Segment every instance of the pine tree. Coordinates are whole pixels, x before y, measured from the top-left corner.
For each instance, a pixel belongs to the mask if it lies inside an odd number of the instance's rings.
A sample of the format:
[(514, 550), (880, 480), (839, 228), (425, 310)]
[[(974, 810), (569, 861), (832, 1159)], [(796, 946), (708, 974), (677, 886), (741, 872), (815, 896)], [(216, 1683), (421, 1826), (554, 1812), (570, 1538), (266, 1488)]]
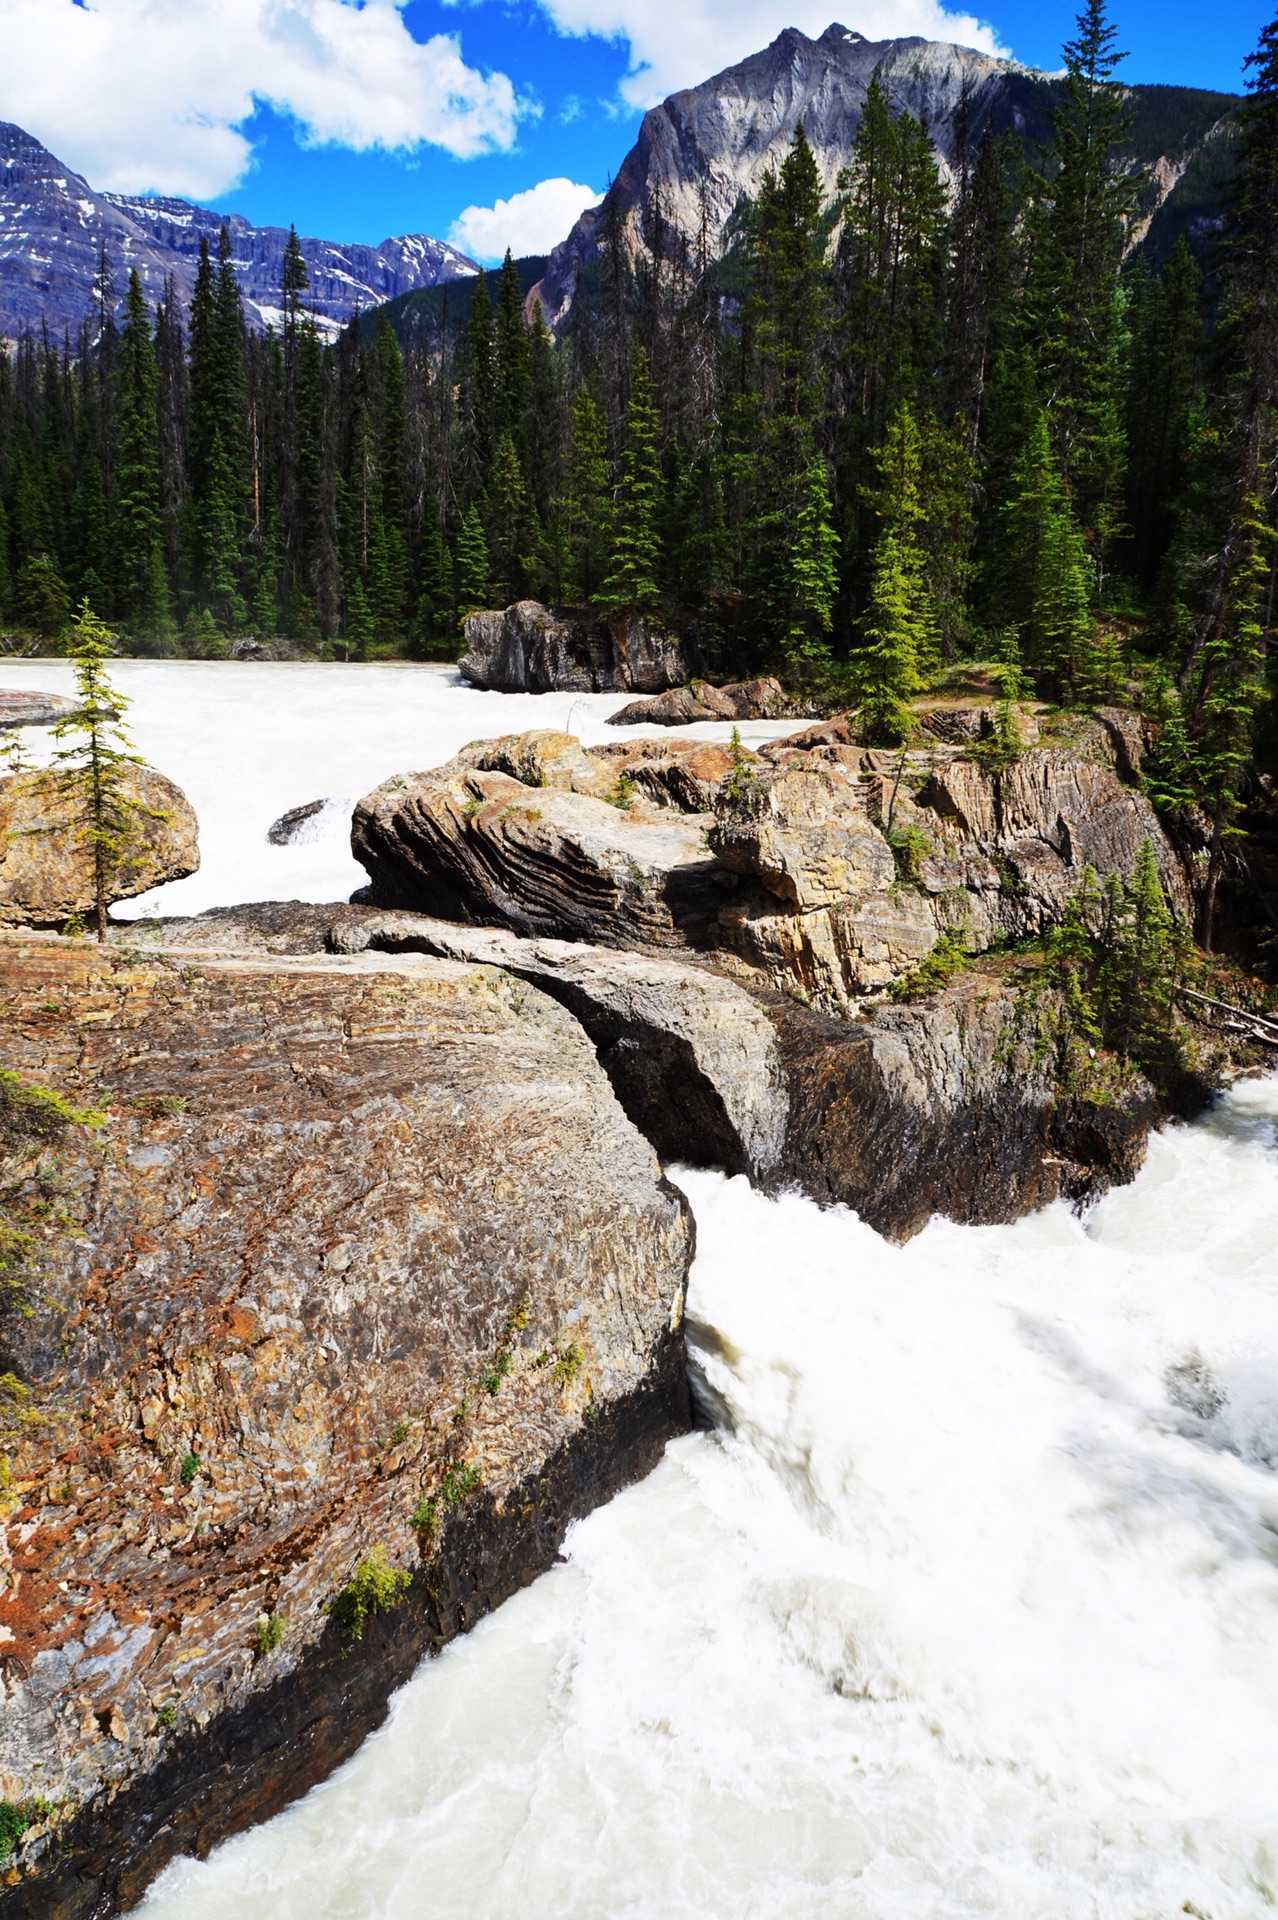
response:
[(1058, 688), (1068, 688), (1081, 667), (1093, 632), (1086, 553), (1053, 456), (1046, 417), (1038, 413), (1020, 457), (1013, 466), (999, 520), (998, 544), (993, 565), (997, 581), (994, 599), (1000, 619), (1016, 626), (1025, 660), (1033, 670), (1052, 676)]
[(1094, 553), (1102, 560), (1120, 520), (1124, 438), (1120, 409), (1123, 308), (1120, 273), (1135, 188), (1119, 161), (1118, 148), (1130, 116), (1121, 91), (1111, 76), (1124, 55), (1115, 50), (1116, 32), (1107, 18), (1104, 0), (1088, 0), (1077, 19), (1077, 37), (1063, 48), (1066, 71), (1061, 105), (1055, 114), (1049, 172), (1041, 179), (1030, 225), (1030, 266), (1021, 326), (1036, 360), (1039, 390), (1049, 411), (1053, 448)]
[(167, 623), (169, 609), (162, 539), (156, 363), (150, 317), (136, 270), (129, 275), (125, 319), (119, 342), (120, 383), (117, 416), (118, 443), (115, 504), (116, 574), (120, 612), (137, 630), (153, 632)]
[(601, 590), (611, 549), (612, 519), (608, 469), (606, 429), (603, 414), (589, 388), (582, 385), (573, 399), (567, 473), (560, 516), (564, 559), (563, 593), (570, 601), (588, 602)]
[(93, 903), (98, 941), (107, 938), (107, 906), (113, 880), (137, 846), (141, 814), (149, 812), (127, 793), (127, 768), (143, 764), (133, 751), (122, 721), (129, 702), (111, 683), (105, 667), (113, 652), (115, 637), (85, 604), (79, 609), (67, 651), (73, 664), (79, 705), (52, 728), (53, 739), (75, 743), (57, 750), (45, 779), (72, 811), (70, 829), (78, 844), (88, 847), (92, 866)]
[(527, 497), (521, 466), (512, 435), (507, 431), (501, 438), (494, 461), (487, 517), (489, 565), (493, 589), (502, 605), (508, 605), (524, 596), (527, 566), (525, 557), (531, 545)]
[(456, 600), (459, 617), (488, 605), (490, 596), (488, 548), (481, 518), (477, 506), (473, 504), (466, 511), (455, 545), (453, 563)]
[(867, 736), (883, 743), (906, 739), (911, 723), (908, 703), (921, 687), (926, 670), (936, 658), (935, 611), (927, 588), (925, 558), (918, 534), (923, 516), (921, 439), (911, 407), (903, 403), (897, 410), (877, 460), (879, 483), (875, 499), (875, 515), (879, 530), (871, 555), (869, 589), (858, 640), (849, 662), (849, 679), (860, 707)]
[(828, 638), (837, 588), (838, 537), (834, 530), (824, 459), (815, 455), (801, 488), (790, 558), (790, 620), (784, 643), (787, 664), (800, 680), (811, 680), (829, 666)]
[(630, 354), (628, 395), (619, 478), (616, 494), (610, 567), (598, 597), (604, 604), (626, 608), (655, 605), (659, 597), (658, 577), (660, 566), (658, 527), (662, 489), (658, 447), (658, 417), (654, 406), (647, 356), (642, 346), (636, 345)]
[(1178, 237), (1163, 274), (1135, 278), (1130, 322), (1131, 348), (1126, 410), (1126, 498), (1133, 567), (1139, 585), (1147, 594), (1157, 582), (1173, 538), (1177, 513), (1187, 486), (1195, 412), (1201, 389), (1204, 331), (1201, 307), (1202, 275), (1183, 236)]
[(470, 312), (465, 331), (462, 377), (462, 407), (464, 430), (462, 460), (464, 492), (471, 497), (486, 488), (496, 447), (499, 394), (496, 331), (487, 276), (481, 268), (474, 280)]

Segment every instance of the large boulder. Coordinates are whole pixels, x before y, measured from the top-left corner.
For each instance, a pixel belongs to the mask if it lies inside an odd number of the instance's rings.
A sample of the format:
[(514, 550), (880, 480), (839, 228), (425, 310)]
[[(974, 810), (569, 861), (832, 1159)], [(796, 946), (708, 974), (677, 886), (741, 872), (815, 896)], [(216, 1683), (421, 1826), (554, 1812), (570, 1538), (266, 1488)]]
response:
[(665, 633), (640, 615), (620, 612), (604, 615), (551, 609), (529, 599), (503, 609), (468, 614), (463, 627), (466, 651), (458, 666), (463, 677), (479, 688), (507, 692), (581, 691), (586, 692), (630, 691), (656, 694), (687, 681), (697, 665), (695, 650), (686, 642)]
[(76, 710), (76, 703), (66, 697), (48, 693), (0, 688), (0, 729), (15, 729), (30, 726), (49, 727)]
[(486, 770), (461, 758), (432, 773), (397, 776), (357, 803), (352, 822), (352, 851), (370, 874), (369, 904), (406, 908), (448, 919), (508, 927), (521, 934), (559, 936), (617, 946), (701, 944), (711, 939), (719, 903), (735, 883), (706, 847), (707, 815), (689, 815), (634, 799), (613, 775), (614, 800), (575, 788), (526, 783), (508, 773)]
[(793, 702), (777, 679), (768, 677), (716, 687), (701, 679), (656, 696), (633, 702), (609, 717), (609, 726), (651, 725), (676, 726), (709, 721), (778, 720), (797, 711)]
[[(83, 837), (81, 813), (53, 774), (30, 770), (0, 780), (0, 925), (59, 926), (75, 915), (91, 912), (94, 901), (92, 852)], [(132, 812), (132, 841), (112, 874), (108, 894), (111, 901), (132, 898), (166, 882), (186, 877), (199, 867), (198, 826), (194, 812), (181, 789), (157, 771), (141, 764), (126, 767), (120, 785)]]
[[(105, 1117), (88, 1126), (0, 1081), (0, 1157), (13, 1233), (0, 1325), (5, 1523), (0, 1558), (0, 1798), (44, 1807), (21, 1846), (4, 1910), (69, 1920), (131, 1906), (163, 1862), (274, 1812), (352, 1752), (418, 1661), (553, 1561), (567, 1524), (649, 1467), (689, 1416), (679, 1327), (693, 1232), (686, 1208), (617, 1102), (587, 1036), (564, 1008), (523, 980), (483, 964), (381, 954), (303, 957), (129, 948), (0, 936), (4, 1068)], [(388, 1608), (360, 1620), (357, 1600), (379, 1586)]]

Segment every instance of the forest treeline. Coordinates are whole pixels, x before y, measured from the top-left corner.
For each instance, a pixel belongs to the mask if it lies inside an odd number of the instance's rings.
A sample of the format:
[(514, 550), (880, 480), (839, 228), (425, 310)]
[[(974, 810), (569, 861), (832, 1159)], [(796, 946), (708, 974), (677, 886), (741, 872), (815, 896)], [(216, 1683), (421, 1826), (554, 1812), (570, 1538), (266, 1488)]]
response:
[(383, 316), (325, 346), (306, 306), (306, 267), (294, 237), (286, 253), (278, 330), (247, 332), (228, 243), (202, 256), (189, 315), (170, 292), (153, 313), (131, 275), (119, 320), (109, 261), (78, 339), (25, 338), (0, 363), (0, 615), (12, 631), (55, 637), (83, 599), (142, 651), (216, 652), (246, 630), (373, 653), (454, 653), (464, 612), (531, 594), (555, 602), (644, 607), (697, 637), (709, 662), (736, 671), (767, 666), (858, 701), (870, 732), (899, 738), (909, 699), (938, 664), (994, 656), (1072, 705), (1112, 697), (1138, 670), (1164, 721), (1164, 788), (1212, 802), (1247, 753), (1273, 635), (1278, 450), (1278, 21), (1262, 33), (1236, 135), (1236, 185), (1206, 274), (1182, 241), (1157, 273), (1132, 250), (1134, 177), (1119, 159), (1127, 112), (1104, 0), (1089, 0), (1070, 44), (1051, 146), (1030, 164), (1013, 138), (959, 132), (955, 179), (947, 192), (926, 126), (873, 85), (832, 206), (801, 129), (717, 259), (656, 217), (641, 260), (608, 225), (559, 341), (525, 305), (514, 264), (479, 280), (465, 328), (422, 327), (402, 347)]

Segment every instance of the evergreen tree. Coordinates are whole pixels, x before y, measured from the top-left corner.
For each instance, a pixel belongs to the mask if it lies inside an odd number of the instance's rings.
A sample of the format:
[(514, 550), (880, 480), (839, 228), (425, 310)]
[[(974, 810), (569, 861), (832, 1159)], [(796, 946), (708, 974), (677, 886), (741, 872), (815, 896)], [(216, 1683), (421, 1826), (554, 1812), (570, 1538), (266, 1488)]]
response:
[(1049, 170), (1040, 181), (1030, 224), (1030, 265), (1021, 325), (1036, 362), (1039, 390), (1049, 414), (1054, 451), (1095, 554), (1102, 560), (1120, 519), (1124, 442), (1120, 407), (1123, 304), (1119, 279), (1134, 191), (1130, 176), (1119, 163), (1118, 148), (1130, 114), (1112, 75), (1124, 55), (1115, 50), (1116, 32), (1108, 20), (1103, 0), (1087, 0), (1077, 22), (1077, 37), (1063, 48), (1066, 71), (1061, 104), (1055, 115)]
[(169, 609), (162, 537), (156, 367), (151, 320), (136, 270), (129, 273), (124, 326), (120, 335), (115, 518), (116, 574), (120, 612), (136, 629), (150, 633), (166, 624)]
[(619, 478), (616, 491), (610, 568), (598, 596), (603, 603), (619, 607), (651, 606), (658, 601), (660, 560), (658, 529), (662, 487), (658, 448), (658, 417), (654, 406), (647, 356), (642, 346), (636, 344), (630, 356), (628, 395)]
[(525, 590), (527, 565), (525, 557), (529, 547), (528, 505), (522, 470), (512, 434), (506, 431), (501, 438), (494, 461), (487, 519), (489, 564), (493, 590), (503, 606), (522, 598)]
[(522, 465), (527, 461), (526, 418), (533, 390), (530, 341), (523, 315), (523, 297), (518, 271), (507, 249), (499, 279), (495, 329), (495, 350), (497, 383), (493, 421), (494, 445), (508, 435)]
[(819, 455), (814, 457), (801, 486), (790, 558), (789, 624), (783, 641), (787, 664), (800, 679), (809, 680), (829, 665), (828, 639), (837, 589), (838, 537), (832, 525), (832, 514), (824, 460)]
[(611, 548), (612, 522), (607, 453), (606, 427), (603, 414), (588, 386), (581, 386), (573, 399), (567, 473), (559, 520), (563, 555), (563, 593), (571, 601), (589, 601), (601, 591)]
[(921, 440), (912, 409), (902, 403), (894, 417), (878, 459), (879, 481), (874, 510), (879, 529), (872, 551), (869, 590), (858, 641), (849, 661), (849, 677), (868, 736), (882, 743), (906, 739), (911, 723), (908, 703), (921, 686), (926, 669), (935, 659), (936, 638), (935, 617), (926, 583), (924, 553), (918, 536), (923, 513), (921, 497)]
[(97, 937), (100, 942), (107, 938), (107, 904), (115, 876), (136, 849), (143, 807), (128, 793), (128, 767), (143, 764), (132, 749), (122, 720), (129, 702), (112, 684), (106, 672), (115, 637), (85, 603), (78, 614), (67, 649), (74, 668), (79, 705), (52, 728), (53, 739), (74, 744), (58, 748), (46, 778), (61, 799), (69, 803), (73, 838), (89, 850)]
[(471, 611), (485, 608), (489, 604), (490, 596), (488, 547), (478, 506), (472, 504), (466, 511), (455, 545), (453, 560), (456, 602), (459, 617)]
[(1020, 458), (1014, 465), (1001, 512), (996, 566), (1000, 585), (995, 597), (1001, 619), (1016, 625), (1025, 660), (1035, 670), (1051, 675), (1058, 689), (1068, 687), (1083, 668), (1092, 634), (1086, 550), (1072, 515), (1063, 484), (1053, 456), (1046, 417), (1038, 413)]

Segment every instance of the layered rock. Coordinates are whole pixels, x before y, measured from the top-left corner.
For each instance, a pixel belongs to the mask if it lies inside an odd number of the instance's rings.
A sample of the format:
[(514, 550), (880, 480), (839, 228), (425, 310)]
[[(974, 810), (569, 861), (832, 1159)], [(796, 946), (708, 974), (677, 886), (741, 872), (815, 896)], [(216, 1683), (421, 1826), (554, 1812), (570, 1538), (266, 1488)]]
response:
[(609, 717), (608, 725), (621, 726), (648, 724), (675, 726), (710, 721), (777, 720), (797, 711), (793, 702), (777, 679), (766, 677), (717, 687), (699, 680), (666, 693), (630, 703)]
[[(94, 899), (93, 854), (83, 834), (83, 807), (52, 774), (35, 770), (0, 779), (0, 925), (57, 926), (92, 910)], [(118, 784), (130, 811), (130, 837), (122, 857), (113, 865), (107, 897), (112, 901), (133, 898), (157, 886), (192, 874), (199, 867), (198, 828), (193, 809), (177, 785), (149, 766), (126, 766)]]
[(497, 691), (542, 693), (556, 690), (580, 692), (631, 691), (654, 694), (687, 682), (697, 665), (695, 650), (686, 642), (665, 633), (637, 614), (620, 612), (603, 616), (550, 609), (532, 600), (518, 602), (506, 609), (471, 613), (464, 622), (465, 653), (458, 666), (464, 678), (480, 688)]
[(62, 696), (48, 693), (0, 688), (0, 729), (14, 729), (29, 726), (45, 726), (54, 724), (75, 710), (75, 702)]
[[(129, 1905), (174, 1851), (203, 1851), (244, 1822), (270, 1814), (354, 1749), (417, 1661), (552, 1561), (567, 1522), (647, 1468), (688, 1417), (678, 1328), (692, 1235), (686, 1209), (615, 1099), (584, 1032), (562, 1007), (523, 981), (485, 965), (370, 953), (351, 957), (155, 952), (12, 935), (0, 941), (5, 1067), (104, 1116), (84, 1125), (0, 1083), (10, 1217), (26, 1236), (1, 1313), (6, 1529), (0, 1576), (0, 1797), (55, 1806), (25, 1836), (1, 1911), (66, 1920)], [(354, 1599), (372, 1565), (388, 1604), (353, 1635)]]
[(1123, 781), (1115, 764), (1115, 723), (1081, 722), (1072, 740), (1035, 746), (1002, 768), (940, 744), (908, 753), (879, 752), (852, 744), (846, 721), (836, 719), (752, 755), (727, 748), (640, 741), (589, 751), (567, 736), (530, 735), (478, 744), (439, 770), (389, 780), (355, 808), (351, 847), (370, 873), (368, 903), (613, 946), (643, 944), (714, 951), (780, 989), (838, 1010), (893, 983), (948, 933), (973, 951), (1043, 931), (1079, 883), (1085, 867), (1130, 876), (1145, 838), (1152, 842), (1166, 893), (1182, 917), (1190, 916), (1192, 879), (1143, 794)]

